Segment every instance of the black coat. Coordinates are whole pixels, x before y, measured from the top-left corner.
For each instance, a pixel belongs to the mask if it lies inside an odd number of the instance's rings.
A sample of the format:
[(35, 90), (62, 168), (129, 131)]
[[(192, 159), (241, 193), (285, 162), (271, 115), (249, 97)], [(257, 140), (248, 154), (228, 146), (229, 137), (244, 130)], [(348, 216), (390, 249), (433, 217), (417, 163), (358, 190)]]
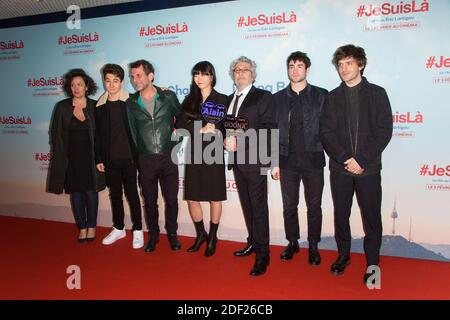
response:
[[(98, 105), (95, 109), (96, 137), (95, 142), (95, 160), (97, 164), (102, 162), (108, 169), (110, 160), (111, 134), (111, 129), (110, 110), (105, 102), (105, 104)], [(123, 103), (121, 110), (122, 119), (124, 124), (131, 153), (132, 153), (132, 159), (137, 165), (137, 152), (134, 143), (132, 139), (125, 102), (122, 101)]]
[[(319, 134), (319, 121), (325, 99), (328, 92), (327, 90), (310, 84), (308, 83), (305, 89), (306, 91), (306, 104), (302, 106), (303, 116), (303, 131), (305, 147), (306, 152), (317, 153), (317, 159), (313, 159), (318, 168), (323, 168), (325, 165), (325, 158), (322, 145)], [(280, 155), (288, 157), (290, 148), (289, 143), (289, 134), (291, 117), (290, 100), (292, 94), (289, 87), (286, 88), (276, 93), (274, 97), (276, 104), (276, 111), (280, 142)]]
[[(193, 138), (194, 132), (194, 121), (202, 121), (202, 127), (209, 123), (202, 117), (200, 107), (195, 114), (189, 114), (184, 110), (183, 116), (180, 121), (177, 121), (177, 128), (187, 129)], [(228, 97), (218, 92), (213, 89), (210, 94), (204, 102), (212, 102), (215, 104), (219, 104), (223, 105), (227, 108), (228, 101)], [(222, 135), (225, 136), (225, 130), (223, 124), (223, 120), (222, 120), (215, 124), (216, 129), (222, 132)], [(184, 101), (181, 105), (183, 106)], [(210, 143), (208, 142), (206, 145)]]
[(349, 126), (350, 120), (348, 109), (349, 102), (346, 93), (346, 85), (344, 82), (338, 87), (329, 93), (326, 99), (320, 121), (320, 134), (321, 140), (326, 151), (330, 158), (330, 170), (348, 174), (344, 167), (344, 162), (353, 157), (364, 170), (364, 174), (376, 173), (381, 170), (381, 154), (391, 139), (393, 127), (391, 106), (386, 91), (381, 87), (370, 83), (363, 77), (359, 94), (359, 101), (358, 118), (359, 124), (357, 134), (355, 151), (353, 153)]
[[(51, 193), (61, 194), (64, 189), (65, 178), (68, 165), (68, 142), (71, 122), (73, 111), (72, 102), (72, 98), (68, 98), (57, 103), (54, 109), (50, 129), (50, 144), (52, 156), (52, 160), (49, 168), (47, 184), (47, 191)], [(99, 191), (105, 189), (105, 179), (104, 174), (100, 172), (96, 169), (94, 155), (95, 121), (95, 101), (88, 98), (86, 107), (83, 111), (89, 125), (89, 129), (92, 151), (92, 163), (91, 172), (95, 186), (95, 191)]]

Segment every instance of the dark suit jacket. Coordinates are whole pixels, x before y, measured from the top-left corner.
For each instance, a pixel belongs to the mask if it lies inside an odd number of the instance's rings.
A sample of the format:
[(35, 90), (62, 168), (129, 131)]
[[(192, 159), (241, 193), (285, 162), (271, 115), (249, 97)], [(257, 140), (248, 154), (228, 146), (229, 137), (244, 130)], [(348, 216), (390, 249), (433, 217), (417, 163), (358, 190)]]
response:
[(382, 167), (381, 161), (382, 157), (382, 152), (388, 144), (392, 136), (393, 127), (391, 106), (386, 91), (382, 87), (369, 83), (365, 77), (363, 77), (359, 94), (359, 103), (358, 116), (359, 126), (357, 134), (355, 151), (353, 151), (351, 142), (349, 125), (350, 121), (348, 109), (349, 102), (346, 93), (346, 85), (343, 81), (341, 85), (329, 93), (325, 101), (320, 121), (320, 134), (321, 140), (326, 151), (330, 158), (329, 165), (331, 171), (337, 171), (345, 174), (349, 174), (344, 167), (344, 162), (353, 156), (360, 166), (365, 169), (364, 174), (369, 174), (378, 173)]
[[(238, 116), (245, 118), (248, 122), (248, 129), (253, 129), (256, 133), (256, 142), (246, 137), (245, 148), (245, 164), (237, 164), (240, 169), (244, 170), (250, 166), (256, 165), (260, 167), (270, 167), (272, 163), (265, 163), (260, 161), (262, 160), (259, 156), (259, 141), (263, 134), (267, 133), (267, 156), (270, 156), (270, 129), (277, 129), (275, 101), (271, 92), (257, 88), (252, 86), (249, 92), (243, 101), (238, 112)], [(250, 163), (249, 155), (256, 153), (257, 157), (257, 163)], [(233, 95), (228, 96), (228, 105), (233, 100)], [(234, 163), (236, 163), (236, 155), (239, 151), (230, 154), (235, 157)], [(231, 169), (229, 165), (227, 169)]]

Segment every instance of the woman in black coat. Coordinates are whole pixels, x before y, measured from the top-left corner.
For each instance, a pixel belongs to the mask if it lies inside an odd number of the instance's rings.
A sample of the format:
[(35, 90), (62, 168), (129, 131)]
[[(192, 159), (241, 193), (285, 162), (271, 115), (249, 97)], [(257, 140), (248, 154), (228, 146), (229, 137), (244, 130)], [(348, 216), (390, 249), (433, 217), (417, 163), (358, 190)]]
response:
[[(190, 163), (185, 164), (185, 172), (184, 199), (188, 201), (189, 212), (194, 223), (197, 236), (195, 242), (187, 251), (192, 252), (198, 251), (202, 243), (209, 241), (204, 256), (211, 256), (215, 253), (217, 240), (217, 231), (222, 211), (222, 201), (226, 199), (226, 191), (225, 170), (223, 158), (223, 138), (225, 131), (221, 120), (213, 124), (202, 117), (202, 106), (221, 106), (225, 115), (226, 113), (227, 97), (213, 89), (216, 82), (216, 77), (213, 65), (207, 61), (203, 61), (196, 64), (192, 69), (192, 81), (189, 93), (182, 104), (185, 115), (186, 121), (183, 127), (189, 131), (191, 137), (190, 142)], [(204, 158), (200, 163), (195, 163), (195, 152), (204, 154), (205, 148), (215, 141), (220, 141), (221, 147), (221, 154), (212, 153), (213, 159), (219, 158), (219, 160), (209, 164)], [(209, 236), (205, 230), (203, 220), (203, 214), (200, 201), (208, 201), (210, 205), (210, 225)], [(210, 135), (212, 142), (203, 141), (200, 145), (201, 150), (195, 150), (196, 145), (193, 141), (194, 135)], [(199, 128), (196, 133), (194, 128)]]
[(95, 126), (95, 106), (96, 102), (87, 97), (95, 93), (97, 87), (94, 81), (81, 69), (72, 69), (64, 77), (64, 92), (70, 97), (57, 103), (54, 110), (50, 128), (50, 141), (52, 156), (52, 161), (49, 169), (48, 186), (48, 192), (59, 194), (64, 192), (71, 195), (72, 208), (79, 231), (78, 241), (81, 242), (94, 240), (98, 208), (98, 191), (103, 190), (105, 186), (104, 174), (98, 171), (95, 166), (94, 148)]

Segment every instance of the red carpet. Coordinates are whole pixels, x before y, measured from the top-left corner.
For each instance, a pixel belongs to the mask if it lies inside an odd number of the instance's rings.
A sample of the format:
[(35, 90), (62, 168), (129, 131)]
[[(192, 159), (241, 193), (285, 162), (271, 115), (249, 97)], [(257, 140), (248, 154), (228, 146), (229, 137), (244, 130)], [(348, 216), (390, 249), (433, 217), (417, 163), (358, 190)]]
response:
[[(0, 299), (163, 299), (172, 300), (221, 299), (270, 300), (287, 299), (291, 300), (306, 299), (450, 299), (450, 263), (389, 257), (382, 257), (381, 290), (367, 290), (362, 281), (362, 274), (365, 263), (364, 255), (352, 254), (352, 262), (344, 275), (337, 277), (330, 274), (329, 267), (336, 257), (336, 251), (322, 251), (322, 266), (316, 267), (307, 265), (307, 252), (304, 248), (292, 261), (284, 262), (278, 258), (283, 247), (271, 246), (271, 263), (266, 274), (259, 277), (248, 276), (254, 257), (238, 258), (231, 255), (234, 250), (241, 248), (242, 243), (227, 241), (219, 241), (216, 255), (209, 258), (203, 257), (203, 251), (196, 253), (188, 253), (184, 251), (192, 242), (193, 238), (181, 237), (183, 251), (171, 252), (164, 234), (155, 252), (149, 253), (131, 248), (131, 232), (127, 230), (127, 237), (110, 246), (101, 245), (101, 240), (110, 230), (106, 228), (97, 228), (97, 241), (80, 244), (76, 242), (77, 231), (74, 224), (0, 216), (0, 250), (1, 254), (0, 279)], [(81, 269), (81, 290), (69, 290), (66, 286), (67, 275), (66, 270), (69, 265), (78, 265)]]

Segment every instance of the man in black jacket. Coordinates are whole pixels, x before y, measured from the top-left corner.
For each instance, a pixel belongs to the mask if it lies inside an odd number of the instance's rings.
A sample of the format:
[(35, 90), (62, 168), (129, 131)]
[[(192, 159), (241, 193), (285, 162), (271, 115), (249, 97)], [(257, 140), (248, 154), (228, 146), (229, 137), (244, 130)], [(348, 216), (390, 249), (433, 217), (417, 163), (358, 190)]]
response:
[(281, 260), (290, 260), (299, 250), (298, 238), (300, 239), (298, 212), (300, 181), (303, 181), (304, 193), (307, 210), (309, 253), (308, 260), (310, 265), (318, 265), (322, 262), (318, 249), (318, 243), (321, 237), (322, 217), (321, 201), (324, 184), (323, 168), (325, 164), (325, 156), (319, 136), (319, 120), (327, 90), (312, 85), (307, 82), (307, 77), (311, 63), (309, 57), (303, 52), (297, 51), (290, 54), (286, 62), (290, 84), (284, 89), (274, 95), (276, 103), (278, 125), (280, 137), (280, 169), (276, 168), (272, 171), (272, 177), (276, 180), (280, 178), (283, 204), (283, 213), (286, 238), (289, 242), (287, 246), (281, 255)]
[(97, 127), (96, 138), (96, 148), (95, 157), (98, 170), (105, 173), (110, 197), (113, 220), (113, 230), (101, 241), (105, 245), (109, 245), (126, 236), (124, 221), (123, 189), (129, 204), (132, 223), (133, 237), (132, 247), (135, 249), (142, 248), (144, 239), (142, 228), (141, 205), (137, 187), (137, 172), (136, 153), (131, 136), (125, 102), (130, 95), (123, 89), (124, 71), (120, 65), (114, 64), (106, 64), (102, 69), (102, 73), (106, 91), (98, 100), (95, 114)]
[(343, 82), (327, 96), (320, 122), (320, 136), (325, 149), (330, 158), (330, 181), (334, 207), (335, 234), (339, 255), (337, 259), (331, 266), (331, 272), (336, 275), (344, 273), (346, 267), (350, 262), (351, 231), (349, 221), (353, 196), (355, 192), (360, 209), (365, 234), (364, 241), (364, 248), (366, 256), (367, 268), (363, 278), (365, 283), (370, 276), (369, 270), (379, 265), (379, 254), (382, 237), (381, 204), (382, 193), (381, 186), (381, 158), (382, 152), (388, 144), (392, 135), (392, 113), (388, 97), (385, 90), (381, 87), (368, 82), (366, 78), (362, 77), (367, 61), (364, 49), (353, 45), (345, 45), (336, 50), (332, 60)]
[[(247, 134), (255, 133), (256, 141), (250, 143), (248, 138), (241, 137), (228, 137), (225, 141), (225, 148), (232, 153), (232, 159), (236, 159), (233, 166), (233, 170), (248, 233), (247, 246), (233, 253), (236, 257), (244, 257), (256, 252), (256, 259), (249, 275), (256, 276), (264, 274), (269, 264), (269, 216), (267, 190), (267, 174), (262, 174), (264, 165), (261, 160), (258, 146), (262, 135), (266, 133), (270, 136), (270, 129), (276, 129), (275, 106), (272, 94), (268, 91), (256, 88), (252, 85), (256, 77), (256, 62), (246, 57), (242, 56), (231, 63), (229, 73), (236, 86), (236, 91), (229, 97), (230, 103), (228, 110), (228, 114), (233, 117), (237, 116), (245, 119), (248, 125)], [(256, 156), (256, 164), (251, 160), (252, 154)], [(271, 137), (267, 137), (269, 142)]]
[(131, 81), (137, 92), (130, 96), (126, 103), (131, 134), (138, 154), (139, 180), (145, 203), (145, 210), (149, 235), (149, 239), (144, 248), (144, 252), (153, 252), (159, 240), (160, 229), (159, 224), (158, 195), (158, 184), (160, 184), (165, 204), (165, 227), (170, 247), (173, 251), (181, 250), (181, 244), (177, 236), (178, 222), (178, 188), (179, 184), (178, 165), (172, 161), (171, 152), (176, 143), (172, 138), (175, 123), (183, 118), (183, 113), (176, 95), (170, 90), (162, 90), (153, 84), (155, 70), (150, 62), (142, 59), (129, 64)]

